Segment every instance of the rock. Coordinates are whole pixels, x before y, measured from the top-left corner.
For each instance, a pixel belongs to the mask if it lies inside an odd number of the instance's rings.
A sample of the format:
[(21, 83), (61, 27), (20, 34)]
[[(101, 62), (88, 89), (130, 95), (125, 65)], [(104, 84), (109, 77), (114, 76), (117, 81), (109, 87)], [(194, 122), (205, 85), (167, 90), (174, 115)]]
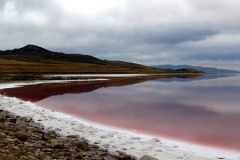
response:
[(39, 159), (33, 156), (29, 156), (28, 155), (27, 160), (37, 160)]
[(9, 118), (8, 117), (7, 122), (16, 123), (17, 119), (15, 118)]
[(51, 137), (50, 133), (45, 133), (42, 135), (42, 139), (45, 140), (50, 140), (51, 138)]
[(1, 132), (0, 133), (0, 139), (5, 139), (6, 138), (6, 134)]
[(14, 153), (14, 149), (12, 145), (8, 144), (8, 145), (3, 148), (9, 151), (8, 152), (11, 154)]
[(156, 142), (160, 142), (161, 140), (157, 138), (152, 138), (151, 141)]
[(11, 155), (1, 155), (1, 160), (11, 160), (12, 159)]
[(31, 122), (32, 120), (32, 118), (28, 117), (25, 119), (25, 122)]
[(71, 138), (79, 138), (79, 135), (69, 135), (66, 137)]
[(10, 115), (5, 115), (5, 117), (6, 119), (10, 118)]
[(48, 156), (47, 156), (42, 159), (44, 160), (52, 160), (52, 158)]
[(25, 141), (28, 139), (29, 139), (29, 135), (25, 132), (20, 131), (16, 133), (16, 137), (20, 140)]
[(110, 144), (106, 144), (102, 145), (103, 147), (108, 148), (110, 147)]
[(50, 131), (48, 132), (50, 135), (50, 137), (55, 139), (57, 136), (56, 132), (54, 131)]
[(35, 127), (31, 129), (31, 132), (44, 133), (38, 128)]
[(95, 141), (94, 144), (100, 144), (102, 142), (100, 141)]
[(81, 149), (82, 150), (88, 151), (89, 150), (89, 146), (87, 141), (80, 141), (76, 143), (77, 148)]
[(51, 148), (60, 149), (62, 148), (61, 144), (55, 139), (51, 140), (50, 141), (50, 146)]
[(173, 148), (178, 148), (180, 146), (174, 145)]
[[(34, 122), (31, 118), (27, 117), (23, 117), (17, 116), (5, 111), (0, 113), (1, 122), (0, 123), (0, 160), (14, 160), (18, 159), (23, 160), (55, 160), (59, 159), (64, 160), (85, 159), (94, 160), (135, 160), (136, 158), (130, 156), (123, 152), (119, 152), (119, 155), (113, 154), (105, 148), (99, 148), (99, 146), (93, 144), (89, 144), (87, 139), (81, 138), (81, 141), (79, 135), (74, 135), (62, 136), (58, 134), (50, 128), (44, 131), (44, 127), (40, 124)], [(106, 148), (113, 147), (107, 144), (105, 146)], [(96, 141), (96, 144), (102, 142), (100, 141)]]
[(43, 148), (42, 151), (45, 152), (52, 152), (54, 150), (51, 148)]
[(157, 159), (147, 155), (144, 155), (144, 156), (139, 159), (141, 160), (157, 160)]
[(107, 154), (107, 152), (101, 151), (97, 151), (97, 154), (100, 156), (106, 156)]
[(132, 157), (128, 155), (123, 155), (119, 157), (118, 160), (132, 160)]
[(6, 146), (9, 142), (5, 140), (0, 140), (0, 147), (2, 147)]
[(6, 121), (5, 120), (5, 118), (4, 117), (0, 117), (0, 122)]
[(21, 131), (26, 131), (28, 128), (24, 125), (20, 125), (16, 128)]
[(0, 129), (7, 130), (10, 128), (6, 125), (1, 123), (0, 123)]
[(76, 153), (78, 154), (74, 155), (74, 158), (77, 159), (83, 159), (83, 157), (81, 153)]

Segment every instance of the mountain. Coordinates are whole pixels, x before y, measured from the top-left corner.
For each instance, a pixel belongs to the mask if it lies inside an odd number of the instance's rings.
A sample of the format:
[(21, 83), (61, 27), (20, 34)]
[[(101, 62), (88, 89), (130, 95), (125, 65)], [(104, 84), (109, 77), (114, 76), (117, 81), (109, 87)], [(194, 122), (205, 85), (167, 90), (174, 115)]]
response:
[(172, 65), (166, 64), (168, 65), (153, 65), (152, 67), (160, 68), (164, 69), (162, 68), (167, 68), (175, 70), (178, 70), (184, 68), (190, 68), (195, 69), (199, 71), (202, 71), (206, 73), (216, 73), (231, 74), (236, 74), (240, 73), (239, 71), (225, 69), (221, 69), (209, 67), (194, 66), (188, 65)]
[(54, 52), (38, 46), (34, 45), (27, 45), (23, 47), (11, 50), (0, 51), (0, 73), (187, 73), (200, 73), (196, 70), (182, 70), (164, 69), (160, 69), (139, 64), (120, 61), (114, 61), (102, 60), (98, 58), (89, 55), (77, 54), (67, 54), (59, 52)]
[(51, 60), (55, 60), (71, 62), (79, 62), (88, 63), (103, 64), (107, 63), (104, 61), (99, 59), (92, 56), (87, 55), (75, 54), (66, 54), (58, 52), (53, 52), (38, 46), (34, 45), (28, 45), (26, 46), (18, 49), (3, 51), (0, 52), (0, 58), (11, 60), (17, 60), (29, 62), (43, 62)]

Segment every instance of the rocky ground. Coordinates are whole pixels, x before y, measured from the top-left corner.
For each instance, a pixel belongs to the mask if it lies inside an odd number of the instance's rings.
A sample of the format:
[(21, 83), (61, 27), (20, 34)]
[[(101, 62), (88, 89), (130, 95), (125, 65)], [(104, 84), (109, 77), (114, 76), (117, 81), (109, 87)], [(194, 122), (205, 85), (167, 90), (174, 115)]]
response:
[[(54, 160), (52, 159), (61, 160), (73, 160), (77, 159), (102, 160), (133, 160), (137, 159), (137, 158), (122, 152), (112, 153), (108, 152), (108, 150), (99, 148), (97, 145), (89, 144), (87, 140), (83, 138), (78, 135), (72, 135), (62, 136), (53, 131), (45, 130), (43, 126), (39, 124), (34, 122), (31, 118), (16, 116), (7, 111), (1, 110), (0, 108), (0, 160)], [(139, 160), (153, 160), (154, 158), (148, 156), (144, 156)]]

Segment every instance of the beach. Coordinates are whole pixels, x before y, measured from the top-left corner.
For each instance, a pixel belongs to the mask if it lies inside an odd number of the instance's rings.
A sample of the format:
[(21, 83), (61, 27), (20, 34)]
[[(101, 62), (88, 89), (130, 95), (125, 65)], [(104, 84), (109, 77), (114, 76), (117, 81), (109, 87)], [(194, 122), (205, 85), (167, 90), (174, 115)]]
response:
[[(154, 137), (141, 134), (134, 131), (128, 131), (122, 130), (115, 128), (106, 126), (70, 116), (59, 112), (55, 110), (48, 110), (35, 105), (34, 103), (23, 101), (19, 99), (7, 97), (3, 95), (0, 95), (0, 109), (8, 111), (16, 115), (32, 118), (33, 121), (42, 125), (48, 130), (52, 130), (61, 135), (67, 136), (68, 135), (78, 135), (83, 138), (87, 140), (89, 144), (93, 144), (98, 146), (103, 149), (105, 149), (112, 153), (121, 152), (140, 158), (145, 155), (151, 156), (157, 159), (168, 160), (180, 159), (199, 160), (228, 159), (231, 160), (240, 160), (240, 153), (215, 149), (203, 146), (170, 140), (159, 137)], [(0, 84), (0, 89), (11, 87), (16, 87), (19, 85), (26, 85), (40, 83), (47, 83), (45, 82), (40, 81), (36, 82), (26, 82), (6, 84)], [(48, 82), (53, 83), (52, 80)]]

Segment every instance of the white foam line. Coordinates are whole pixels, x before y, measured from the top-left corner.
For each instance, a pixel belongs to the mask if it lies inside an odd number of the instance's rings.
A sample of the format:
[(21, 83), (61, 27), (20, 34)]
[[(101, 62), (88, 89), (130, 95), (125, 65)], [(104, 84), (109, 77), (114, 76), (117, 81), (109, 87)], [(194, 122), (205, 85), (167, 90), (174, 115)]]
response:
[[(219, 150), (190, 144), (160, 138), (160, 143), (156, 138), (128, 131), (124, 131), (119, 129), (108, 127), (80, 119), (55, 111), (44, 109), (30, 102), (26, 102), (16, 98), (11, 98), (1, 95), (0, 96), (0, 108), (11, 112), (17, 115), (31, 117), (36, 122), (40, 123), (45, 126), (45, 129), (50, 129), (54, 130), (63, 135), (78, 135), (87, 139), (92, 143), (97, 143), (100, 147), (108, 149), (113, 152), (122, 151), (136, 156), (139, 158), (144, 155), (149, 155), (162, 160), (172, 160), (176, 159), (191, 160), (211, 160), (223, 158), (231, 160), (240, 160), (240, 153), (236, 153), (232, 152)], [(0, 89), (4, 87), (4, 85), (0, 83)], [(25, 83), (21, 83), (22, 86)]]

